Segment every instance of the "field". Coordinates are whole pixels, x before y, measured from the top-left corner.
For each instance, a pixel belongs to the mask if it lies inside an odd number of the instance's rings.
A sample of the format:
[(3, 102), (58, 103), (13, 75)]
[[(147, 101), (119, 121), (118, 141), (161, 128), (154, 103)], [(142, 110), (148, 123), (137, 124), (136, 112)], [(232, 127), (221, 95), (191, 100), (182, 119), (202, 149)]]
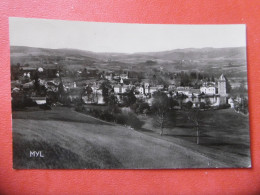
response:
[[(177, 143), (192, 150), (199, 152), (211, 158), (221, 160), (221, 161), (236, 167), (247, 167), (251, 166), (250, 159), (250, 147), (249, 124), (249, 117), (245, 115), (236, 112), (232, 109), (223, 109), (221, 110), (211, 110), (205, 111), (200, 113), (200, 139), (199, 137), (200, 143), (199, 145), (195, 144), (196, 142), (196, 130), (192, 124), (185, 117), (181, 118), (177, 118), (177, 122), (173, 125), (170, 123), (164, 131), (164, 135), (160, 138)], [(143, 126), (142, 131), (144, 131), (148, 134), (152, 136), (158, 136), (160, 130), (153, 127), (153, 119), (148, 117), (142, 117), (140, 119), (146, 123)], [(177, 115), (181, 115), (183, 113), (177, 113)]]
[[(76, 112), (70, 108), (62, 107), (55, 107), (51, 110), (46, 111), (38, 110), (30, 110), (13, 112), (13, 138), (14, 168), (20, 169), (35, 168), (73, 169), (78, 168), (84, 169), (85, 168), (104, 169), (111, 168), (121, 169), (146, 168), (200, 168), (231, 167), (250, 166), (248, 152), (249, 139), (243, 126), (237, 131), (233, 132), (239, 124), (235, 125), (227, 139), (232, 141), (226, 146), (222, 148), (220, 144), (214, 145), (207, 145), (206, 139), (202, 139), (202, 145), (195, 145), (192, 140), (186, 139), (181, 127), (171, 131), (169, 128), (166, 136), (160, 136), (152, 130), (145, 129), (138, 131), (127, 127), (105, 122), (87, 115)], [(45, 158), (29, 158), (29, 152), (34, 150), (43, 152)], [(227, 147), (239, 148), (245, 146), (245, 150), (238, 149), (238, 151), (248, 151), (242, 154), (236, 153), (227, 158), (232, 153), (227, 149), (221, 150)], [(204, 134), (210, 137), (219, 137), (215, 130)], [(222, 134), (227, 130), (219, 130), (218, 134)], [(233, 139), (237, 133), (237, 139)], [(232, 146), (233, 142), (238, 144)], [(241, 136), (244, 132), (245, 136)]]

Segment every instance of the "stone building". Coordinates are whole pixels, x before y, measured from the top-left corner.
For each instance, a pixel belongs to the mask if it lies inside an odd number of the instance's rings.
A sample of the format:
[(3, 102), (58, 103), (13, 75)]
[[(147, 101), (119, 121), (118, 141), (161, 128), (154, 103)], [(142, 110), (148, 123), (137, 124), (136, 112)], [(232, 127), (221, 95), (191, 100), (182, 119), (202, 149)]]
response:
[(226, 87), (226, 79), (223, 74), (222, 74), (219, 79), (218, 82), (218, 94), (221, 96), (225, 96), (223, 97), (227, 96)]

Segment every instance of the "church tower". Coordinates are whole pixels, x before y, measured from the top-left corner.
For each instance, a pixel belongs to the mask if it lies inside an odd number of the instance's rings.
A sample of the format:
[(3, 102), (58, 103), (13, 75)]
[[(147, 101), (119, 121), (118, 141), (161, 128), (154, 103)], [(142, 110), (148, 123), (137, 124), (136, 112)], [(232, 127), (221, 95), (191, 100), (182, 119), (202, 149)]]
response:
[(218, 82), (218, 94), (221, 96), (226, 96), (227, 95), (226, 90), (226, 80), (223, 74), (222, 74), (219, 79)]

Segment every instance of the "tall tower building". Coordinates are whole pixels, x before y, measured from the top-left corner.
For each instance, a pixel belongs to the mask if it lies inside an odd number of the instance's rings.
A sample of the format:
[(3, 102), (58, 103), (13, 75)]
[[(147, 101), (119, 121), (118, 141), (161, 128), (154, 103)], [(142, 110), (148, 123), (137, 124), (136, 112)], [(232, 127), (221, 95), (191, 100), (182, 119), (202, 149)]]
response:
[(223, 74), (222, 74), (219, 79), (218, 82), (218, 94), (221, 96), (226, 96), (227, 95), (226, 90), (226, 80)]

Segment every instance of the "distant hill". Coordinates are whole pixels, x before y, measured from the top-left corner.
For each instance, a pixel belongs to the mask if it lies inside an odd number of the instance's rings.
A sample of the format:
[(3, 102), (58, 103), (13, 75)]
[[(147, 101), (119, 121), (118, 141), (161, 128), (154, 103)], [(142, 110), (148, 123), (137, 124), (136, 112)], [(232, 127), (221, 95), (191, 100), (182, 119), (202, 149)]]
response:
[(189, 71), (193, 70), (212, 72), (222, 72), (226, 71), (226, 74), (230, 74), (239, 76), (240, 75), (246, 76), (246, 47), (220, 48), (203, 48), (199, 49), (195, 48), (177, 49), (168, 51), (135, 53), (130, 54), (122, 53), (99, 53), (74, 49), (52, 49), (38, 48), (19, 46), (11, 46), (11, 64), (13, 65), (18, 63), (23, 64), (28, 64), (32, 66), (48, 66), (52, 64), (59, 64), (69, 69), (88, 67), (93, 67), (101, 69), (116, 69), (120, 68), (127, 69), (132, 69), (140, 71), (147, 71), (153, 69), (162, 69), (166, 71)]

